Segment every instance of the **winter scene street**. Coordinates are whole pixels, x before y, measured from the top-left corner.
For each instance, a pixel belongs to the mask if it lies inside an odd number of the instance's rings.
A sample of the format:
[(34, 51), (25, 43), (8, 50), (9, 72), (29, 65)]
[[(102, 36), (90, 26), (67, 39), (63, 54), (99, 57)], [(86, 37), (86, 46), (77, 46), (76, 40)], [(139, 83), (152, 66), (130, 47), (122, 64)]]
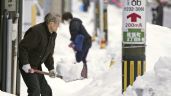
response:
[[(71, 12), (74, 18), (78, 18), (82, 21), (80, 21), (92, 39), (92, 44), (88, 51), (87, 57), (85, 63), (84, 60), (78, 63), (77, 56), (76, 44), (71, 48), (72, 37), (74, 33), (70, 33), (72, 29), (75, 30), (79, 27), (71, 27), (71, 21), (65, 21), (66, 18), (69, 18), (68, 14), (65, 19), (64, 15), (58, 16), (61, 18), (57, 27), (57, 34), (56, 39), (49, 44), (50, 40), (46, 45), (53, 46), (50, 44), (54, 43), (54, 52), (52, 47), (44, 47), (45, 44), (39, 43), (38, 48), (35, 53), (40, 50), (47, 49), (43, 54), (53, 52), (54, 69), (49, 65), (45, 64), (48, 62), (50, 65), (49, 59), (41, 64), (42, 70), (41, 72), (46, 72), (44, 73), (37, 73), (34, 69), (35, 66), (30, 64), (31, 61), (20, 60), (20, 58), (25, 59), (24, 56), (25, 54), (29, 58), (35, 59), (34, 55), (29, 56), (26, 52), (28, 50), (30, 53), (35, 51), (30, 51), (33, 46), (34, 44), (38, 44), (33, 40), (39, 40), (40, 34), (29, 35), (24, 36), (25, 33), (31, 26), (27, 16), (25, 15), (29, 14), (29, 11), (24, 11), (22, 15), (23, 19), (22, 24), (22, 36), (23, 41), (18, 43), (18, 47), (17, 52), (20, 56), (15, 57), (17, 61), (19, 57), (18, 66), (11, 65), (11, 70), (20, 70), (20, 71), (15, 71), (16, 75), (19, 72), (19, 76), (15, 81), (14, 76), (10, 77), (11, 83), (9, 84), (15, 84), (10, 88), (6, 80), (6, 85), (3, 84), (3, 74), (3, 66), (0, 66), (0, 96), (36, 96), (38, 95), (30, 94), (32, 90), (28, 90), (28, 86), (36, 83), (27, 83), (30, 82), (34, 82), (33, 77), (30, 76), (34, 74), (44, 75), (47, 82), (52, 91), (51, 95), (47, 95), (41, 91), (46, 89), (47, 93), (48, 88), (39, 89), (41, 96), (171, 96), (171, 41), (171, 18), (170, 20), (171, 12), (171, 8), (169, 4), (171, 4), (171, 0), (162, 0), (167, 2), (168, 6), (165, 5), (163, 13), (163, 20), (162, 25), (152, 22), (155, 18), (152, 9), (156, 7), (158, 0), (146, 0), (144, 7), (142, 0), (129, 0), (132, 1), (136, 1), (141, 2), (142, 6), (144, 9), (141, 14), (142, 17), (136, 21), (142, 23), (136, 26), (144, 31), (142, 42), (134, 42), (133, 39), (124, 39), (125, 30), (128, 30), (124, 27), (124, 23), (130, 23), (124, 20), (124, 15), (130, 13), (125, 11), (125, 5), (127, 0), (108, 0), (106, 10), (107, 8), (107, 24), (103, 23), (102, 25), (100, 19), (98, 22), (97, 18), (102, 19), (106, 17), (99, 17), (95, 14), (97, 10), (95, 1), (107, 1), (107, 0), (89, 0), (89, 5), (87, 10), (84, 9), (83, 6), (85, 0), (71, 0), (72, 5), (71, 8)], [(138, 58), (139, 54), (145, 56), (145, 63), (144, 60), (140, 68), (137, 62), (133, 69), (131, 64), (126, 65), (124, 55), (133, 56), (128, 54), (133, 54), (135, 51), (138, 55), (132, 57)], [(43, 22), (44, 18), (50, 9), (47, 8), (48, 1), (42, 0), (39, 1), (39, 6), (36, 5), (36, 8), (43, 6), (44, 9), (38, 10), (43, 12), (43, 17), (41, 12), (39, 14), (40, 17), (37, 19), (36, 24)], [(30, 63), (29, 66), (28, 73), (25, 71), (28, 67), (23, 68), (22, 66), (29, 64), (27, 63), (21, 66), (20, 62), (26, 62), (26, 61)], [(140, 51), (144, 50), (143, 54), (133, 50), (127, 53), (127, 49), (135, 49), (139, 47)], [(101, 26), (107, 25), (107, 32), (101, 34)], [(102, 42), (104, 34), (107, 34), (108, 38), (103, 47)], [(83, 70), (86, 63), (87, 67), (87, 74), (85, 77)], [(37, 84), (42, 88), (42, 86), (47, 85), (42, 79), (42, 84)], [(33, 45), (26, 50), (24, 50), (25, 46), (27, 47), (30, 43)], [(29, 6), (30, 2), (26, 4), (24, 2), (28, 2), (28, 0), (22, 0), (25, 5)], [(30, 29), (30, 34), (34, 32), (37, 29)], [(121, 2), (123, 5), (118, 6), (116, 2)], [(127, 82), (131, 82), (131, 76), (133, 76), (133, 80), (132, 84)], [(47, 40), (53, 39), (54, 36), (50, 36)], [(13, 24), (13, 30), (18, 25)], [(45, 29), (49, 28), (49, 32), (51, 32), (49, 25)], [(134, 23), (133, 18), (129, 21)], [(56, 77), (57, 75), (62, 76), (62, 78)], [(19, 87), (17, 87), (17, 80), (19, 83)], [(8, 79), (8, 74), (4, 77)], [(29, 43), (24, 44), (26, 42), (33, 41)], [(16, 90), (14, 91), (9, 91), (8, 88), (11, 90)], [(46, 43), (46, 39), (42, 42)], [(40, 79), (42, 78), (36, 77), (36, 79)], [(100, 29), (95, 27), (100, 26)], [(96, 36), (94, 39), (95, 33), (96, 30)], [(11, 38), (14, 38), (13, 33)], [(34, 37), (39, 38), (39, 39), (34, 39)], [(12, 69), (13, 66), (17, 69)], [(55, 75), (50, 74), (54, 72)], [(0, 57), (6, 56), (5, 54)], [(129, 19), (128, 15), (126, 19)], [(6, 72), (8, 71), (8, 65)], [(28, 77), (27, 74), (31, 74)], [(104, 22), (106, 20), (101, 20)], [(102, 30), (106, 28), (103, 27)], [(14, 71), (9, 71), (13, 73)], [(102, 5), (105, 6), (105, 3)], [(53, 69), (53, 72), (50, 70)], [(86, 38), (86, 34), (84, 38)], [(44, 46), (40, 48), (40, 46)], [(134, 60), (130, 60), (129, 62)], [(26, 39), (23, 38), (30, 38)], [(15, 89), (20, 88), (17, 90)]]

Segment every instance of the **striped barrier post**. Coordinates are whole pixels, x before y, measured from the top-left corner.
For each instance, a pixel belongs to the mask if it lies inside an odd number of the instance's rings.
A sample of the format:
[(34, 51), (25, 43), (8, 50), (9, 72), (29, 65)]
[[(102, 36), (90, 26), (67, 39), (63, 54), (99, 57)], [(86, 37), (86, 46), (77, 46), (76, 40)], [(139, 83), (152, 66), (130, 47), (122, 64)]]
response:
[(123, 57), (122, 68), (122, 77), (123, 75), (122, 79), (123, 83), (122, 84), (122, 89), (123, 87), (122, 91), (124, 92), (129, 85), (132, 85), (135, 80), (137, 76), (142, 76), (144, 73), (146, 69), (144, 68), (146, 68), (145, 61), (145, 56), (141, 57), (137, 57), (139, 56), (135, 57), (131, 57), (133, 58), (129, 57)]

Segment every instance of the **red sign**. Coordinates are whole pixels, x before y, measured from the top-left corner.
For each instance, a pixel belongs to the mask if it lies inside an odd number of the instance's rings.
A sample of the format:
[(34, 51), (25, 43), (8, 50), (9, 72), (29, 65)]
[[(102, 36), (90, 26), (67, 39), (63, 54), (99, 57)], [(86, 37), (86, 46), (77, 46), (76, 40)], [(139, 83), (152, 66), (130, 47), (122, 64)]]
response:
[(140, 18), (141, 20), (141, 16), (135, 13), (132, 13), (127, 16), (127, 19), (130, 18), (131, 18), (131, 22), (137, 22), (137, 18)]

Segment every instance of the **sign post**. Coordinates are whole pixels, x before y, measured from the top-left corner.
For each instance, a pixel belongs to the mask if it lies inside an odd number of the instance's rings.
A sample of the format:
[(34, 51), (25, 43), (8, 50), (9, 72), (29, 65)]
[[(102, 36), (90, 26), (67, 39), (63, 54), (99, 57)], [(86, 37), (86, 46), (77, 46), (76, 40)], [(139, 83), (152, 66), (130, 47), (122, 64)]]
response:
[(99, 25), (100, 21), (100, 5), (99, 0), (94, 0), (95, 5), (94, 3), (95, 7), (94, 18), (95, 22), (94, 27), (94, 32), (92, 38), (93, 41), (95, 41), (97, 37), (99, 32), (98, 32), (100, 29), (100, 23)]
[(146, 33), (145, 35), (146, 27), (145, 10), (146, 10), (145, 6), (146, 4), (146, 0), (124, 0), (123, 15), (123, 19), (122, 32), (123, 30), (122, 39), (123, 37), (122, 42), (122, 92), (124, 92), (126, 90), (127, 86), (132, 85), (137, 76), (140, 76), (144, 74), (145, 68), (145, 55)]
[(100, 28), (101, 33), (100, 36), (101, 34), (100, 43), (100, 47), (101, 49), (106, 48), (108, 41), (108, 17), (107, 13), (108, 15), (107, 11), (108, 13), (107, 9), (108, 3), (110, 1), (106, 0), (100, 0), (101, 9), (100, 14), (100, 18), (101, 16), (100, 20), (101, 22), (100, 23), (101, 27), (100, 25), (101, 30)]
[(16, 1), (14, 0), (5, 0), (5, 8), (9, 11), (16, 11)]

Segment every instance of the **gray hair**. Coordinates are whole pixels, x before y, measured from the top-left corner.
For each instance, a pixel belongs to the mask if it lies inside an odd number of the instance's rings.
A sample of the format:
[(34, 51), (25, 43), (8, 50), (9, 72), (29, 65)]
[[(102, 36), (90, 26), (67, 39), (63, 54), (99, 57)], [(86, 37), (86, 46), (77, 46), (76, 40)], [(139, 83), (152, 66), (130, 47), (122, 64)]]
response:
[(61, 19), (60, 15), (59, 15), (55, 13), (51, 13), (53, 12), (49, 13), (45, 16), (44, 20), (46, 24), (49, 24), (51, 22), (58, 23), (59, 25), (60, 21), (60, 17)]

